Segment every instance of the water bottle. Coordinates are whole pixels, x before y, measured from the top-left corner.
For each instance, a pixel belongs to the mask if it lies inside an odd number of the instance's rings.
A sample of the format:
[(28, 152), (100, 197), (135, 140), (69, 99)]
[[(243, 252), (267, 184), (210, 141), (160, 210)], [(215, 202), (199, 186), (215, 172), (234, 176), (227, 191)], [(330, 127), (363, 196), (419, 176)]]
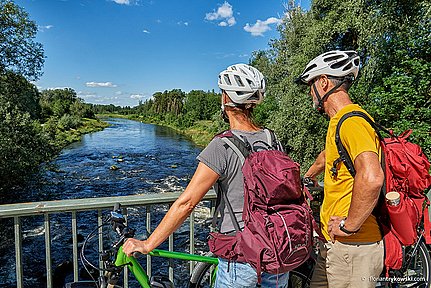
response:
[(413, 245), (417, 238), (416, 228), (418, 217), (415, 205), (411, 199), (404, 194), (402, 196), (399, 192), (393, 191), (386, 193), (386, 202), (391, 224), (391, 229), (403, 245)]
[(386, 194), (386, 200), (389, 206), (398, 206), (400, 203), (400, 195), (399, 193), (395, 191), (391, 191)]

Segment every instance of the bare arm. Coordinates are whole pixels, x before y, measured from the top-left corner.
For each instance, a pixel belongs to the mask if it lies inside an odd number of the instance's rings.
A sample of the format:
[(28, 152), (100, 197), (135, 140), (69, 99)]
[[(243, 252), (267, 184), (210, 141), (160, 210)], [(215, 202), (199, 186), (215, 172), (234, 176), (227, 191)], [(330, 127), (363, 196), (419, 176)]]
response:
[(220, 176), (203, 163), (199, 163), (194, 175), (185, 190), (173, 204), (158, 226), (147, 240), (142, 241), (134, 239), (128, 239), (123, 246), (123, 251), (129, 256), (135, 252), (139, 252), (144, 254), (148, 253), (157, 247), (171, 235), (185, 220)]
[[(345, 221), (345, 228), (350, 231), (355, 231), (359, 229), (372, 212), (377, 203), (382, 185), (383, 185), (384, 177), (383, 171), (380, 165), (379, 159), (377, 154), (373, 152), (364, 152), (356, 157), (354, 165), (356, 172), (352, 194), (352, 199), (347, 218)], [(349, 236), (349, 235), (339, 230), (339, 222), (344, 218), (337, 216), (331, 216), (328, 226), (328, 231), (333, 241), (335, 240), (334, 236)]]
[(312, 165), (304, 175), (304, 177), (310, 178), (315, 182), (317, 182), (317, 176), (321, 174), (324, 171), (325, 167), (326, 154), (324, 149), (318, 156), (315, 161)]

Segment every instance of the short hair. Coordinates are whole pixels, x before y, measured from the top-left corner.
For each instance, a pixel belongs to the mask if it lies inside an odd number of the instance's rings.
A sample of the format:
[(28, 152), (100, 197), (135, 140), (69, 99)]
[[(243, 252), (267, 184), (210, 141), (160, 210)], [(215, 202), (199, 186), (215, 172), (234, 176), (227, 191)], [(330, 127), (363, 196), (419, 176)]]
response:
[(345, 82), (339, 86), (347, 92), (349, 90), (353, 83), (353, 81), (352, 77), (339, 77), (329, 76), (328, 74), (328, 78), (334, 86), (336, 86), (340, 84), (340, 82)]

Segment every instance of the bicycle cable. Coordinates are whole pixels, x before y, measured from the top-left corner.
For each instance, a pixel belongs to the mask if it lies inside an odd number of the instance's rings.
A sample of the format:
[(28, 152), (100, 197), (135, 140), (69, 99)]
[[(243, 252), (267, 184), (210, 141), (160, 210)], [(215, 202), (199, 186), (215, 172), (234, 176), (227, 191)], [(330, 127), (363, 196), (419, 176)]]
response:
[(103, 221), (103, 223), (91, 231), (85, 239), (82, 248), (81, 247), (80, 259), (83, 264), (84, 268), (88, 274), (95, 283), (97, 287), (99, 287), (98, 280), (94, 278), (87, 266), (89, 266), (94, 269), (100, 272), (106, 272), (104, 271), (111, 272), (107, 269), (97, 267), (88, 260), (85, 255), (85, 251), (88, 241), (94, 238), (96, 233), (101, 227), (109, 225), (108, 221), (109, 219), (105, 220), (107, 221)]

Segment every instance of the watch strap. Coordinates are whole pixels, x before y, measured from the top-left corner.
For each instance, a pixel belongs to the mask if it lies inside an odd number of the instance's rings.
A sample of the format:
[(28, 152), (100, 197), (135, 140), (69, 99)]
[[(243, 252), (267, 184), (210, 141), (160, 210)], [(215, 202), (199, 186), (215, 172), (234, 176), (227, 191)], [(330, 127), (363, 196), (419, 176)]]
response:
[(351, 235), (356, 233), (359, 232), (360, 229), (354, 230), (356, 231), (351, 231), (345, 228), (345, 221), (344, 219), (340, 221), (339, 228), (341, 231), (347, 234)]

